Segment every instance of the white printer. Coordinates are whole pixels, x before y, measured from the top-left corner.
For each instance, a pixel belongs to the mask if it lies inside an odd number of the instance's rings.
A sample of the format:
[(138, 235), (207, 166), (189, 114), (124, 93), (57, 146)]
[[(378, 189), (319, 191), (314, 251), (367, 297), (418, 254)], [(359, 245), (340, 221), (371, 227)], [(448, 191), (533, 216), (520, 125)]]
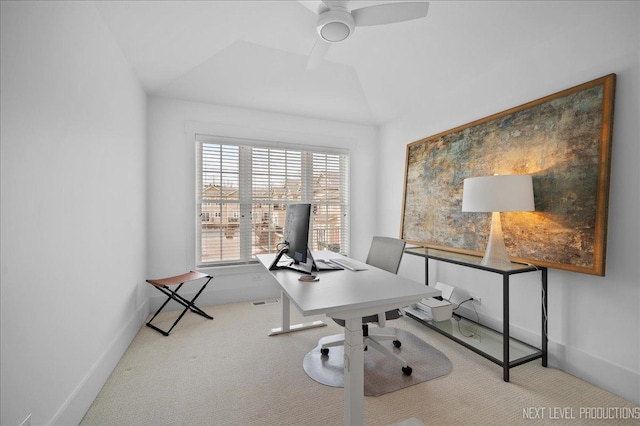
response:
[(442, 292), (442, 300), (434, 298), (428, 298), (422, 299), (422, 301), (413, 305), (405, 310), (418, 317), (427, 320), (433, 319), (433, 321), (446, 321), (450, 319), (452, 315), (452, 305), (450, 299), (454, 289), (453, 287), (439, 282), (438, 281), (434, 287)]

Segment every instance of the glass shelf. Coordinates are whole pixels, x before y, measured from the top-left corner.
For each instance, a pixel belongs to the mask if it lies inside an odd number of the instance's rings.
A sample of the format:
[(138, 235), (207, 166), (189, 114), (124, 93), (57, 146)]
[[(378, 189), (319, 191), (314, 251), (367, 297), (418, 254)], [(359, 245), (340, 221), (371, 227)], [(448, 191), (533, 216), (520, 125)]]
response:
[[(458, 322), (455, 318), (442, 322), (434, 322), (428, 313), (421, 310), (409, 308), (407, 314), (427, 326), (503, 367), (503, 380), (509, 382), (509, 369), (516, 366), (535, 359), (542, 358), (542, 365), (547, 367), (547, 347), (548, 343), (547, 334), (547, 268), (522, 263), (514, 262), (507, 266), (483, 265), (481, 257), (475, 255), (424, 247), (411, 247), (405, 249), (405, 253), (425, 258), (425, 285), (429, 283), (429, 260), (439, 261), (491, 272), (502, 276), (503, 309), (503, 332), (498, 332), (473, 321), (463, 318)], [(539, 271), (541, 275), (542, 294), (541, 301), (542, 314), (541, 333), (541, 350), (511, 337), (509, 331), (509, 301), (510, 279), (511, 275)]]
[(534, 271), (538, 269), (534, 266), (518, 262), (512, 261), (511, 265), (507, 266), (481, 265), (482, 257), (474, 255), (437, 249), (420, 247), (411, 247), (406, 249), (404, 253), (452, 263), (502, 274), (506, 273), (511, 274)]
[[(499, 332), (461, 316), (459, 320), (454, 317), (445, 321), (434, 321), (429, 314), (421, 310), (412, 307), (404, 309), (407, 315), (434, 330), (481, 355), (499, 365), (503, 367), (503, 334)], [(510, 337), (509, 342), (509, 366), (512, 367), (542, 357), (542, 350)]]

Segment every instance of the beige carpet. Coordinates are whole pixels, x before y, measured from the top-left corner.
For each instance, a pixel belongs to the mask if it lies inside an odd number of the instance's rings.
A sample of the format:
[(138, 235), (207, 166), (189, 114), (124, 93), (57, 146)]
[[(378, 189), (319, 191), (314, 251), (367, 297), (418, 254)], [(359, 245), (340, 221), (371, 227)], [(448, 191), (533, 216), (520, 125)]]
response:
[[(371, 325), (371, 331), (390, 335), (395, 334), (402, 343), (401, 348), (394, 348), (392, 341), (385, 341), (381, 343), (386, 348), (402, 357), (413, 370), (410, 376), (404, 375), (398, 362), (371, 348), (364, 353), (364, 396), (378, 396), (391, 392), (448, 374), (452, 368), (451, 362), (444, 354), (410, 332), (389, 327), (380, 329)], [(327, 386), (344, 387), (344, 346), (331, 347), (328, 356), (322, 355), (320, 349), (323, 343), (339, 338), (344, 340), (344, 333), (323, 337), (319, 341), (317, 346), (306, 354), (303, 361), (303, 367), (308, 376), (316, 381)]]
[[(328, 326), (280, 336), (267, 337), (269, 329), (279, 325), (281, 306), (277, 304), (254, 307), (248, 302), (204, 308), (216, 318), (211, 321), (191, 313), (187, 314), (168, 338), (143, 326), (82, 421), (82, 425), (294, 425), (325, 426), (343, 424), (343, 389), (324, 386), (309, 378), (302, 368), (302, 359), (321, 337), (342, 332), (340, 327), (328, 319)], [(388, 425), (415, 418), (428, 425), (532, 425), (597, 424), (580, 418), (562, 421), (549, 418), (550, 409), (556, 407), (572, 409), (577, 418), (581, 407), (637, 407), (623, 399), (558, 370), (542, 367), (537, 360), (511, 370), (511, 383), (504, 383), (500, 367), (408, 318), (393, 321), (393, 326), (409, 331), (444, 353), (453, 363), (451, 374), (377, 397), (365, 397), (365, 421), (367, 425)], [(543, 408), (547, 417), (535, 420), (525, 418), (524, 411), (532, 408)], [(171, 325), (176, 312), (165, 312), (158, 316), (160, 326)], [(637, 421), (608, 421), (600, 424), (637, 424)], [(293, 320), (300, 321), (296, 308), (291, 308)], [(320, 316), (303, 320), (325, 319)]]

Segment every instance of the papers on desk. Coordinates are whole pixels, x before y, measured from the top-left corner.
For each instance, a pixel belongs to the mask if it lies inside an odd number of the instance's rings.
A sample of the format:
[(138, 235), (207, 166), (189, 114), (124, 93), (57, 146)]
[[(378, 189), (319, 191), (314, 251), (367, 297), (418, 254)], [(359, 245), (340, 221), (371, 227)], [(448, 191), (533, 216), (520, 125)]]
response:
[(318, 270), (319, 271), (327, 271), (338, 270), (342, 270), (343, 268), (337, 265), (327, 262), (329, 261), (319, 259), (315, 259), (315, 263)]
[(339, 266), (352, 271), (357, 271), (366, 270), (367, 268), (362, 267), (355, 262), (352, 261), (348, 259), (338, 258), (331, 258), (327, 260), (329, 263), (338, 265)]

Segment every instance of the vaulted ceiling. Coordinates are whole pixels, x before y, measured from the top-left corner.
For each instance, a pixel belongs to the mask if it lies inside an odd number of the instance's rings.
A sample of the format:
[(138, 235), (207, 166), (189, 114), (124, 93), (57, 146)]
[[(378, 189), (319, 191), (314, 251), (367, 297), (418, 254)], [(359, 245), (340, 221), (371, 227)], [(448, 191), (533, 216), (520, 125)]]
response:
[[(579, 17), (587, 2), (553, 2), (431, 1), (427, 18), (382, 26), (360, 27), (347, 40), (333, 45), (318, 68), (308, 70), (307, 61), (316, 39), (316, 15), (298, 1), (99, 1), (94, 3), (134, 69), (147, 93), (151, 95), (373, 125), (380, 125), (393, 120), (427, 99), (438, 99), (452, 89), (452, 82), (474, 81), (479, 71), (507, 65), (520, 54), (534, 54), (541, 40), (550, 40)], [(358, 8), (382, 2), (351, 0), (349, 9)]]

